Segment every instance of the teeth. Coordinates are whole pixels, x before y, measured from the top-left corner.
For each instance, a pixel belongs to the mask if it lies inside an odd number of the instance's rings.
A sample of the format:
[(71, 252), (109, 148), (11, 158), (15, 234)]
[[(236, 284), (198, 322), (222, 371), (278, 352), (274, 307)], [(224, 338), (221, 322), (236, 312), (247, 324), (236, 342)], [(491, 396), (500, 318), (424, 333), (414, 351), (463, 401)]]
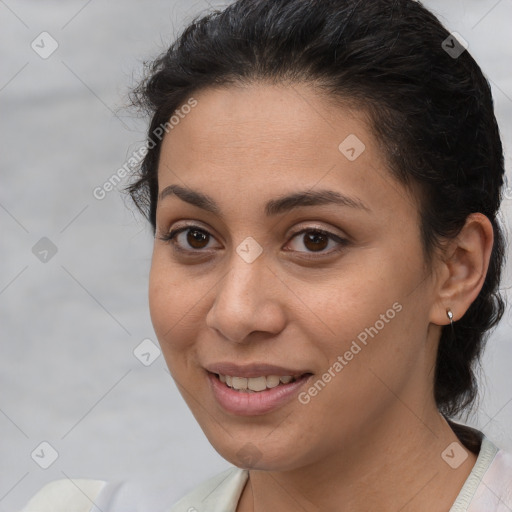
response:
[(248, 384), (247, 385), (248, 388), (254, 391), (262, 391), (266, 389), (267, 387), (266, 380), (266, 376), (261, 377), (245, 379), (243, 380), (247, 380)]
[[(254, 389), (248, 385), (248, 378), (238, 377), (232, 377), (232, 387), (239, 390), (245, 390), (249, 387), (250, 389)], [(249, 379), (249, 380), (253, 380), (254, 379)]]
[(280, 378), (277, 376), (269, 376), (267, 377), (266, 378), (266, 386), (269, 388), (273, 388), (279, 385), (280, 382)]
[(292, 382), (296, 378), (293, 376), (278, 376), (274, 375), (268, 376), (263, 376), (252, 378), (239, 377), (219, 374), (219, 380), (235, 390), (246, 392), (257, 392), (276, 387), (281, 384), (286, 384)]

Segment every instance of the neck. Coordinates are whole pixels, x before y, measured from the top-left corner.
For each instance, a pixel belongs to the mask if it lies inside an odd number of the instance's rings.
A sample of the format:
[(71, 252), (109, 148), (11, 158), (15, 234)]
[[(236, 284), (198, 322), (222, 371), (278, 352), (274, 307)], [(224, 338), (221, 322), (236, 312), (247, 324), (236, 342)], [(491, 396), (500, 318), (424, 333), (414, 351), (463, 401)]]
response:
[(454, 469), (440, 456), (452, 442), (457, 442), (461, 448), (462, 444), (446, 421), (433, 405), (419, 417), (401, 402), (397, 402), (398, 416), (391, 414), (377, 425), (373, 422), (342, 446), (334, 447), (331, 454), (304, 467), (284, 472), (250, 470), (248, 482), (241, 496), (237, 512), (262, 512), (268, 510), (297, 511), (339, 510), (342, 503), (344, 512), (358, 512), (375, 509), (384, 512), (430, 512), (434, 510), (449, 510), (476, 461), (476, 455), (466, 448), (467, 459)]

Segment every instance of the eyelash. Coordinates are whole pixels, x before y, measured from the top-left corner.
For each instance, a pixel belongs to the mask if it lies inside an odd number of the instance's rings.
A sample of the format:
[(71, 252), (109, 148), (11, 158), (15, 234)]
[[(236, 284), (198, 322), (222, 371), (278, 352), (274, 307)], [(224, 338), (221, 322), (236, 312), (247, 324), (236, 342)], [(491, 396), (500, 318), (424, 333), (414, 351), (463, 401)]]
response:
[[(349, 244), (349, 241), (330, 232), (319, 228), (307, 227), (292, 234), (291, 239), (292, 239), (303, 233), (314, 233), (323, 235), (336, 242), (341, 246), (326, 253), (324, 252), (320, 252), (316, 253), (312, 251), (307, 251), (311, 254), (319, 254), (319, 256), (306, 256), (306, 258), (315, 259), (320, 257), (329, 255), (329, 256), (342, 250)], [(205, 250), (199, 249), (195, 249), (189, 250), (180, 248), (174, 240), (179, 234), (188, 230), (194, 230), (207, 235), (213, 237), (207, 230), (195, 225), (190, 225), (172, 230), (168, 233), (158, 238), (164, 242), (172, 244), (174, 250), (184, 253), (197, 253), (206, 252)]]

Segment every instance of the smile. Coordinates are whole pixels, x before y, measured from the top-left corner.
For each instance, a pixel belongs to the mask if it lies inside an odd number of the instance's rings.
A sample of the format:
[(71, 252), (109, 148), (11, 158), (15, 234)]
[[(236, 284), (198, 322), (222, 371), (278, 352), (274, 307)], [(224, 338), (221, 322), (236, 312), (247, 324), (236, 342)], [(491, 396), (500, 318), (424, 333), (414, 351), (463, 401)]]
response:
[(259, 392), (295, 381), (298, 377), (290, 376), (279, 376), (275, 375), (254, 377), (250, 378), (218, 374), (218, 379), (229, 387), (236, 390), (249, 393), (254, 392)]
[(310, 379), (311, 372), (296, 376), (287, 375), (279, 376), (274, 375), (254, 377), (243, 377), (207, 372), (211, 390), (219, 406), (227, 413), (243, 416), (251, 416), (265, 414), (275, 411), (293, 400)]

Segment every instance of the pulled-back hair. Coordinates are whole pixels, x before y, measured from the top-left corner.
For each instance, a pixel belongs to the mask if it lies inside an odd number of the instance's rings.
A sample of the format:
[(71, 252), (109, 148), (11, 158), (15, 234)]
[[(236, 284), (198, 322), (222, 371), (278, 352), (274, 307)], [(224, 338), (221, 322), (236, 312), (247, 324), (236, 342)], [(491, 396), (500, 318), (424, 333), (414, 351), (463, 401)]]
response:
[[(475, 369), (490, 331), (501, 320), (505, 304), (498, 290), (504, 258), (504, 239), (497, 217), (501, 200), (504, 172), (504, 158), (489, 85), (479, 66), (431, 12), (414, 0), (238, 0), (221, 11), (215, 11), (194, 19), (165, 53), (148, 65), (146, 77), (133, 92), (133, 102), (151, 115), (147, 138), (161, 125), (165, 125), (177, 109), (199, 90), (213, 86), (248, 84), (264, 81), (275, 83), (304, 83), (316, 86), (320, 95), (354, 105), (366, 112), (371, 120), (371, 128), (385, 155), (392, 176), (403, 185), (420, 191), (421, 234), (426, 261), (431, 263), (435, 249), (458, 234), (470, 213), (479, 212), (490, 218), (494, 232), (494, 242), (488, 270), (482, 290), (461, 319), (442, 328), (435, 371), (434, 393), (438, 409), (447, 418), (456, 416), (473, 404), (477, 396)], [(158, 189), (157, 172), (161, 143), (160, 139), (147, 152), (135, 181), (126, 189), (151, 224), (154, 232)], [(449, 52), (450, 48), (459, 49), (460, 56)]]

